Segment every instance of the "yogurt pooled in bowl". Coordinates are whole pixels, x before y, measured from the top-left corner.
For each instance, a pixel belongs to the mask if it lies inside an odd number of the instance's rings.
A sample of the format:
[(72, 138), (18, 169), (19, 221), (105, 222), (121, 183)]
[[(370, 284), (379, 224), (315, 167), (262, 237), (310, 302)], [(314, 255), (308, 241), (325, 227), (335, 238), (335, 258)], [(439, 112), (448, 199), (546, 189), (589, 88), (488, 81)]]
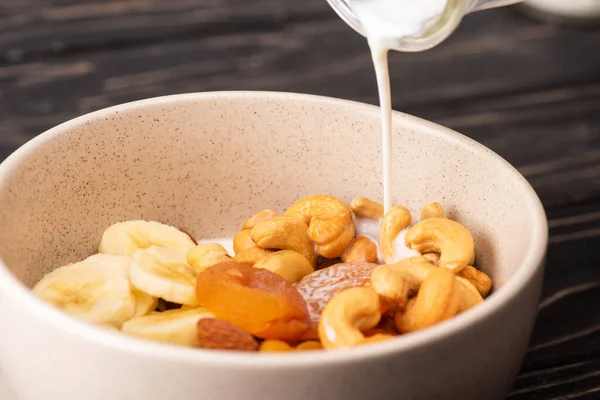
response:
[[(378, 263), (383, 264), (384, 262), (380, 247), (380, 232), (381, 222), (368, 218), (362, 218), (354, 217), (355, 225), (355, 236), (364, 236), (371, 240), (376, 245), (378, 252)], [(399, 232), (394, 241), (394, 250), (395, 258), (392, 262), (398, 262), (405, 259), (422, 255), (417, 251), (406, 246), (404, 239), (409, 228), (406, 228)]]

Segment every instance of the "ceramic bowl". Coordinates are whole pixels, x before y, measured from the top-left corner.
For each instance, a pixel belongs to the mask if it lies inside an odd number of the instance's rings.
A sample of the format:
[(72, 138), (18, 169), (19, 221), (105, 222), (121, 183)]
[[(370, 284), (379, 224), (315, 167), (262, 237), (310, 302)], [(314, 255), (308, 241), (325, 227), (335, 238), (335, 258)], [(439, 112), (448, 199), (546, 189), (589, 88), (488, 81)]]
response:
[(245, 218), (266, 207), (282, 211), (294, 201), (310, 194), (327, 193), (348, 202), (357, 195), (378, 199), (382, 198), (380, 116), (376, 107), (343, 100), (296, 94), (260, 92), (217, 92), (160, 97), (104, 109), (61, 124), (28, 142), (0, 165), (0, 363), (19, 400), (104, 400), (108, 399), (185, 400), (288, 399), (292, 400), (371, 399), (501, 399), (506, 395), (520, 367), (533, 325), (541, 286), (547, 239), (547, 221), (540, 201), (526, 180), (506, 161), (482, 145), (439, 125), (400, 113), (393, 115), (393, 203), (407, 206), (415, 215), (426, 202), (439, 201), (451, 217), (465, 224), (475, 237), (477, 265), (492, 277), (495, 291), (484, 303), (437, 326), (390, 341), (348, 350), (278, 354), (265, 354), (210, 351), (159, 344), (130, 337), (81, 322), (33, 296), (30, 289), (47, 271), (95, 253), (103, 230), (114, 222), (132, 219), (154, 220), (186, 228), (199, 239), (233, 236)]

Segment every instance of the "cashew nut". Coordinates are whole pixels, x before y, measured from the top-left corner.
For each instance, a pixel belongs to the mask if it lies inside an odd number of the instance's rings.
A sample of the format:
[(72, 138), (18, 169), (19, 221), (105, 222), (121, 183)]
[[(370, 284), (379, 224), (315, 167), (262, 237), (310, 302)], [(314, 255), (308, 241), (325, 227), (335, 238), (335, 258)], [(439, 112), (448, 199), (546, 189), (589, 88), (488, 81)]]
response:
[(395, 264), (380, 265), (373, 270), (370, 282), (371, 286), (381, 297), (383, 302), (389, 310), (402, 310), (406, 305), (409, 297), (417, 293), (421, 284), (436, 267), (421, 257), (407, 259)]
[(259, 212), (246, 220), (241, 229), (242, 230), (250, 230), (254, 228), (258, 223), (271, 219), (276, 216), (277, 216), (277, 212), (267, 209)]
[(337, 294), (328, 302), (323, 311), (319, 323), (319, 337), (324, 348), (327, 349), (335, 349), (351, 347), (359, 345), (365, 341), (365, 337), (362, 332), (373, 328), (379, 323), (382, 312), (382, 307), (379, 296), (374, 290), (368, 287), (354, 287), (345, 290)]
[(199, 273), (209, 267), (224, 262), (231, 261), (232, 259), (227, 252), (227, 250), (221, 245), (217, 243), (204, 243), (196, 245), (192, 250), (190, 250), (187, 255), (187, 260), (188, 264), (195, 268), (198, 273)]
[[(463, 269), (456, 274), (459, 277), (461, 277), (469, 281), (478, 291), (483, 298), (487, 297), (491, 290), (492, 286), (492, 281), (488, 275), (472, 266), (469, 265)], [(439, 262), (440, 256), (438, 253), (426, 253), (421, 256), (421, 258), (424, 258), (428, 261), (437, 266)]]
[(431, 218), (445, 218), (445, 213), (442, 206), (438, 202), (433, 202), (424, 206), (420, 214), (420, 221)]
[(252, 265), (268, 254), (272, 253), (272, 251), (260, 248), (251, 238), (251, 231), (258, 223), (269, 220), (278, 215), (274, 210), (263, 210), (248, 219), (244, 224), (241, 231), (236, 234), (233, 239), (233, 249), (235, 253), (235, 261)]
[(380, 342), (386, 340), (393, 339), (394, 335), (387, 334), (383, 333), (377, 333), (373, 335), (365, 338), (359, 345), (363, 345)]
[(379, 220), (383, 217), (384, 213), (384, 208), (381, 204), (364, 197), (354, 197), (350, 204), (350, 207), (357, 217), (364, 218), (368, 218), (374, 220)]
[(306, 258), (298, 252), (290, 250), (281, 250), (268, 255), (253, 265), (256, 268), (262, 268), (278, 274), (291, 283), (295, 283), (301, 280), (305, 276), (315, 271), (314, 268)]
[(323, 349), (322, 345), (319, 341), (315, 340), (308, 340), (301, 343), (296, 346), (295, 350), (299, 351), (318, 350)]
[(234, 236), (233, 241), (233, 249), (236, 254), (240, 253), (254, 247), (258, 247), (251, 238), (251, 229), (246, 229), (239, 232)]
[(314, 340), (310, 340), (302, 342), (295, 347), (295, 348), (286, 342), (280, 340), (270, 339), (262, 342), (259, 349), (260, 352), (277, 352), (298, 351), (315, 350), (319, 350), (323, 348), (319, 341)]
[(426, 328), (448, 319), (454, 316), (459, 312), (461, 307), (462, 293), (461, 287), (453, 273), (444, 268), (435, 268), (423, 281), (416, 297), (409, 300), (404, 311), (396, 314), (395, 319), (396, 325), (400, 333), (406, 333), (415, 331)]
[(357, 262), (378, 263), (378, 250), (376, 244), (374, 243), (368, 238), (364, 236), (357, 236), (342, 255), (341, 258), (342, 262), (353, 263)]
[(257, 246), (243, 251), (239, 253), (235, 254), (234, 259), (235, 262), (240, 263), (251, 265), (255, 265), (258, 261), (272, 253), (274, 251), (261, 248)]
[(348, 246), (354, 237), (355, 231), (354, 223), (351, 212), (347, 205), (331, 196), (323, 195), (314, 195), (295, 202), (292, 206), (285, 211), (284, 216), (299, 218), (309, 225), (308, 232), (308, 236), (317, 246), (316, 250), (318, 254), (328, 258), (335, 258), (340, 256)]
[(423, 253), (435, 252), (440, 254), (439, 266), (446, 268), (455, 273), (457, 273), (466, 267), (474, 258), (474, 241), (468, 229), (459, 223), (445, 218), (430, 218), (422, 221), (410, 228), (406, 234), (405, 238), (405, 242), (408, 247)]
[(483, 272), (477, 269), (472, 266), (467, 266), (459, 272), (458, 271), (457, 276), (461, 277), (469, 281), (478, 291), (481, 296), (485, 298), (490, 293), (492, 286), (492, 282), (489, 276)]
[(437, 253), (427, 253), (422, 255), (422, 257), (424, 257), (433, 264), (437, 266), (438, 266), (440, 258), (440, 255)]
[(273, 339), (269, 339), (262, 342), (259, 348), (259, 352), (284, 352), (293, 351), (293, 348), (286, 342), (281, 340)]
[(409, 210), (402, 206), (395, 206), (390, 208), (383, 218), (380, 229), (380, 245), (383, 258), (386, 263), (393, 263), (395, 260), (395, 247), (394, 243), (399, 233), (410, 225), (411, 221), (411, 215)]
[(481, 295), (476, 287), (470, 282), (466, 279), (457, 276), (456, 278), (461, 290), (461, 298), (459, 308), (459, 313), (463, 312), (471, 308), (484, 301), (483, 297)]
[(301, 220), (296, 218), (285, 216), (278, 216), (265, 221), (260, 222), (251, 230), (251, 238), (261, 249), (270, 249), (293, 250), (301, 254), (310, 262), (313, 267), (316, 266), (316, 256), (314, 252), (314, 247), (307, 234), (308, 226)]

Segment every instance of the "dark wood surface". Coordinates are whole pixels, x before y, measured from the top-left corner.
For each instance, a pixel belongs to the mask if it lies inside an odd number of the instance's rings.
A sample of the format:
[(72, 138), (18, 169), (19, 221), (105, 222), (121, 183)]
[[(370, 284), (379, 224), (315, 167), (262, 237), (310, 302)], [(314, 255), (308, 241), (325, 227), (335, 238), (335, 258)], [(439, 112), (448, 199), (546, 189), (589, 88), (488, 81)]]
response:
[[(391, 55), (394, 108), (451, 127), (485, 144), (515, 165), (533, 185), (545, 205), (550, 224), (551, 238), (542, 303), (530, 348), (509, 399), (600, 399), (600, 30), (569, 30), (532, 21), (510, 8), (471, 14), (449, 41), (425, 53)], [(374, 75), (365, 40), (340, 21), (323, 0), (214, 0), (208, 1), (186, 0), (1, 0), (0, 5), (0, 161), (29, 139), (54, 125), (81, 114), (118, 103), (160, 95), (195, 91), (248, 89), (304, 92), (338, 97), (378, 104)]]

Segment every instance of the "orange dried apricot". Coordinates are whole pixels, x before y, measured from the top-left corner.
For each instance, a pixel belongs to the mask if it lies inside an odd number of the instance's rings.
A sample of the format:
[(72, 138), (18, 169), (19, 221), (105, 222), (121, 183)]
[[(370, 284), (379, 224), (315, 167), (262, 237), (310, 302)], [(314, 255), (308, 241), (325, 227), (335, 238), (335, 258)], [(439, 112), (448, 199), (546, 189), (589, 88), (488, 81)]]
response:
[(378, 264), (366, 263), (363, 262), (359, 263), (339, 263), (323, 269), (314, 272), (304, 277), (302, 280), (294, 285), (307, 302), (312, 322), (318, 322), (321, 314), (325, 306), (334, 295), (345, 289), (369, 284), (371, 273)]
[(318, 326), (318, 321), (313, 321), (311, 320), (308, 330), (305, 332), (299, 340), (305, 341), (306, 340), (317, 340), (319, 339)]
[(245, 264), (233, 262), (224, 262), (208, 268), (199, 274), (196, 289), (197, 300), (207, 308), (218, 318), (228, 321), (253, 335), (264, 339), (299, 340), (309, 328), (310, 324), (309, 316), (306, 302), (300, 293), (287, 281), (279, 275), (265, 269), (258, 269)]

